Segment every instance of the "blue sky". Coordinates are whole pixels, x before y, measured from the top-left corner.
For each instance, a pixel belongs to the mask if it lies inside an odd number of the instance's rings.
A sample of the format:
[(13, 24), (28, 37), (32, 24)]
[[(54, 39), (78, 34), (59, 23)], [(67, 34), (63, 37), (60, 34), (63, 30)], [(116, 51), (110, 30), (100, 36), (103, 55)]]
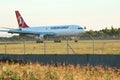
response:
[[(98, 30), (103, 29), (106, 27), (110, 28), (113, 24), (113, 27), (117, 28), (120, 27), (120, 0), (13, 0), (15, 1), (7, 0), (2, 0), (0, 3), (0, 26), (3, 27), (17, 28), (17, 23), (14, 11), (17, 10), (19, 10), (21, 14), (27, 23), (27, 24), (31, 26), (48, 25), (58, 25), (71, 24), (75, 24), (80, 25), (84, 27), (85, 25), (87, 28), (87, 30)], [(3, 32), (0, 36), (2, 35), (3, 37)]]

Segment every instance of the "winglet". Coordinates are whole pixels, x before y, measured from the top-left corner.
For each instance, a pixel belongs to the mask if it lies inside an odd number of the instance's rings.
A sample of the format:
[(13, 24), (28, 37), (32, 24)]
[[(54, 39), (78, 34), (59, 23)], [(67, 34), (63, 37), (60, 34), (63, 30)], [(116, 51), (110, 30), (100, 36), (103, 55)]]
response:
[(15, 11), (16, 16), (19, 28), (28, 28), (30, 26), (27, 25), (19, 12), (20, 11)]

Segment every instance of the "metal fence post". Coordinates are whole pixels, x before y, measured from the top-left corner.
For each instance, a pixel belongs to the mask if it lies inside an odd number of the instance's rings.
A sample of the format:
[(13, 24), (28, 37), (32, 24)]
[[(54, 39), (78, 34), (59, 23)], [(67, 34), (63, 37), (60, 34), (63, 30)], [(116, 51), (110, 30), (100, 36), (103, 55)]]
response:
[(25, 39), (24, 42), (24, 54), (26, 54), (26, 50)]
[(5, 54), (7, 54), (7, 43), (5, 41)]
[(93, 54), (95, 54), (95, 43), (94, 38), (90, 35), (89, 34), (90, 37), (93, 41), (93, 46), (92, 44), (93, 50)]
[(93, 38), (93, 54), (96, 52), (94, 51), (95, 49), (94, 45), (95, 47), (95, 42)]
[(46, 54), (46, 44), (45, 40), (43, 40), (44, 44), (44, 54)]
[(69, 54), (69, 46), (68, 43), (69, 45), (68, 40), (68, 36), (67, 38), (67, 54)]

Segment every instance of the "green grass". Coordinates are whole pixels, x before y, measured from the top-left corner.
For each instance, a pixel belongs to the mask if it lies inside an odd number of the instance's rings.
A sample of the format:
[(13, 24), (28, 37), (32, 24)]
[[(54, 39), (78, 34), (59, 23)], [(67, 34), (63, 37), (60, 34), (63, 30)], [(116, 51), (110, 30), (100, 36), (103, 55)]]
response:
[[(94, 53), (97, 54), (120, 54), (120, 40), (95, 40), (94, 43)], [(93, 54), (93, 41), (91, 40), (80, 40), (80, 41), (76, 43), (73, 41), (69, 41), (69, 44), (72, 48), (76, 54)], [(16, 54), (16, 53), (20, 54), (24, 54), (24, 43), (22, 42), (9, 42), (5, 43), (1, 42), (0, 45), (0, 51), (1, 55), (3, 53), (5, 53), (5, 46), (6, 48), (6, 53), (9, 54)], [(49, 54), (66, 54), (67, 52), (67, 43), (66, 41), (62, 41), (62, 43), (55, 43), (52, 41), (46, 41), (46, 53)], [(25, 42), (25, 43), (25, 53), (28, 54), (44, 54), (44, 43), (27, 42)], [(69, 47), (69, 54), (73, 54), (72, 50)]]

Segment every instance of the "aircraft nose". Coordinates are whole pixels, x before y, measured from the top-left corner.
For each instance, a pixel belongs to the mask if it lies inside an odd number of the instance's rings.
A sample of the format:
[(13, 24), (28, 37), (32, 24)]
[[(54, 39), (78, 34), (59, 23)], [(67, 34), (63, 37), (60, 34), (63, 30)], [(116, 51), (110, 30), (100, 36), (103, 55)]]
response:
[(84, 26), (85, 31), (86, 30), (86, 26)]

